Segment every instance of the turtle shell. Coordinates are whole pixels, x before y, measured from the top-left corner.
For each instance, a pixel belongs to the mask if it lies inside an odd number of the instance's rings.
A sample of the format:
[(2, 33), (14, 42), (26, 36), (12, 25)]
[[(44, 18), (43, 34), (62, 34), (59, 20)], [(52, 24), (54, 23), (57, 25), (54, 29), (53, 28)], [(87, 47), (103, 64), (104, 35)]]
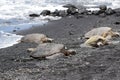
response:
[(42, 39), (47, 38), (46, 35), (42, 34), (35, 33), (33, 34), (29, 34), (25, 36), (21, 39), (21, 42), (30, 42), (41, 43), (42, 41)]
[(91, 30), (85, 34), (85, 38), (89, 38), (96, 35), (100, 35), (100, 36), (104, 33), (108, 32), (112, 30), (112, 28), (108, 27), (98, 27), (100, 28), (95, 28)]
[(46, 57), (54, 55), (52, 54), (60, 53), (63, 48), (64, 50), (65, 46), (62, 44), (50, 43), (46, 43), (42, 44), (39, 44), (37, 48), (35, 49), (37, 50), (31, 53), (31, 57), (36, 58), (45, 58)]

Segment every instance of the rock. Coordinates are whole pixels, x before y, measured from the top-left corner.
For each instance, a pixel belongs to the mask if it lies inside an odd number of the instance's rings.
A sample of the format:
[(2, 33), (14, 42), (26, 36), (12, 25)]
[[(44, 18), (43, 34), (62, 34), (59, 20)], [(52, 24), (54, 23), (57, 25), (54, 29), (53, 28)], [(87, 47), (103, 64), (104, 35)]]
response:
[(100, 5), (99, 8), (101, 10), (95, 11), (93, 11), (92, 14), (97, 15), (99, 15), (101, 17), (105, 17), (106, 16), (105, 11), (107, 10), (107, 6), (105, 5)]
[(82, 14), (86, 15), (89, 14), (89, 11), (85, 9), (81, 10), (79, 10), (79, 13)]
[(69, 15), (73, 15), (77, 13), (78, 13), (78, 9), (70, 7), (70, 8), (67, 9), (68, 16)]
[(92, 14), (95, 15), (99, 15), (99, 11), (93, 11)]
[(52, 15), (50, 16), (57, 16), (64, 17), (68, 15), (68, 14), (66, 10), (56, 10), (50, 14)]
[(93, 11), (92, 14), (101, 16), (102, 18), (102, 16), (105, 17), (106, 16), (105, 11), (101, 10), (97, 11)]
[(71, 4), (67, 4), (62, 7), (69, 8), (76, 8), (77, 10), (77, 7)]
[(64, 17), (68, 15), (66, 10), (60, 10), (59, 12), (59, 16)]
[(18, 30), (13, 30), (13, 32), (16, 32)]
[(37, 14), (29, 14), (29, 17), (39, 17), (41, 15)]
[(99, 13), (99, 17), (104, 17), (102, 18), (106, 17), (106, 14), (105, 13), (101, 13), (100, 15)]
[(59, 13), (60, 11), (56, 9), (55, 11), (50, 14), (53, 16), (59, 16)]
[(120, 25), (120, 22), (118, 21), (113, 24)]
[(69, 31), (69, 35), (74, 35), (74, 32), (73, 31)]
[(114, 9), (115, 13), (115, 16), (118, 16), (116, 17), (120, 16), (120, 8), (116, 9)]
[(120, 12), (116, 12), (118, 13), (115, 14), (117, 17), (120, 16)]
[(100, 4), (99, 9), (103, 11), (107, 10), (107, 6), (105, 5), (101, 5)]
[(48, 10), (43, 10), (40, 14), (40, 15), (46, 16), (51, 14), (52, 13)]
[(110, 8), (108, 8), (105, 12), (107, 15), (111, 15), (115, 13), (115, 11)]
[(92, 15), (92, 11), (87, 11), (86, 15), (87, 14), (88, 15)]

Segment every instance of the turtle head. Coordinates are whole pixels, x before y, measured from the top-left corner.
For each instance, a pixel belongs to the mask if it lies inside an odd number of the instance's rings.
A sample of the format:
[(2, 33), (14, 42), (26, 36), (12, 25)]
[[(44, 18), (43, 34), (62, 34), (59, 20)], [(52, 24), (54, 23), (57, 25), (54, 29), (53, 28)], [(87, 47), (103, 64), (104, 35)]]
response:
[(113, 37), (119, 37), (120, 35), (120, 33), (116, 32), (113, 32), (112, 38)]
[(102, 46), (105, 45), (101, 42), (98, 42), (97, 45), (98, 46)]
[(107, 38), (110, 37), (108, 38), (115, 37), (119, 37), (120, 35), (120, 33), (116, 32), (114, 32), (110, 30), (111, 31), (105, 32), (101, 35), (101, 36), (105, 38)]
[(107, 39), (103, 37), (100, 37), (97, 41), (97, 45), (98, 47), (101, 46), (109, 44), (108, 43)]
[(47, 38), (47, 42), (53, 42), (55, 40), (51, 38)]
[(73, 49), (69, 49), (68, 52), (72, 55), (76, 54), (77, 53), (76, 50)]
[(62, 53), (64, 53), (65, 56), (73, 55), (76, 54), (76, 50), (72, 49), (68, 49), (70, 50), (63, 50)]

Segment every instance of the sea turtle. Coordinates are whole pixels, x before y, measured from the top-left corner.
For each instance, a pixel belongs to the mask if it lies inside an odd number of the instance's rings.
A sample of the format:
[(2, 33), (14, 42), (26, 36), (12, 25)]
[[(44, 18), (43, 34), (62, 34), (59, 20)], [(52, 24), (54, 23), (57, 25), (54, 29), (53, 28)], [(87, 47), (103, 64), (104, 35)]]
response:
[(107, 39), (110, 39), (115, 36), (119, 36), (119, 33), (117, 32), (115, 32), (111, 29), (113, 28), (107, 27), (98, 27), (100, 28), (95, 28), (91, 30), (85, 34), (85, 38), (89, 38), (95, 35), (99, 35), (102, 36)]
[[(69, 49), (69, 50), (65, 49), (65, 46), (63, 44), (57, 44), (57, 43), (44, 43), (44, 44), (39, 44), (37, 47), (37, 48), (28, 48), (27, 51), (29, 51), (30, 52), (30, 55), (32, 58), (35, 58), (35, 59), (44, 59), (47, 58), (48, 59), (48, 58), (51, 58), (52, 56), (54, 59), (56, 56), (65, 55), (66, 56), (70, 55), (70, 54), (75, 54), (76, 53), (75, 50)], [(54, 56), (54, 57), (53, 57)]]
[(21, 38), (20, 42), (33, 42), (38, 44), (42, 43), (51, 42), (54, 40), (52, 39), (47, 37), (46, 35), (37, 33), (32, 33), (34, 34), (30, 34), (26, 35), (22, 38)]
[(97, 47), (109, 44), (109, 42), (110, 41), (106, 40), (107, 39), (103, 37), (98, 35), (96, 35), (91, 37), (87, 40), (86, 40), (84, 44), (81, 44), (81, 47)]

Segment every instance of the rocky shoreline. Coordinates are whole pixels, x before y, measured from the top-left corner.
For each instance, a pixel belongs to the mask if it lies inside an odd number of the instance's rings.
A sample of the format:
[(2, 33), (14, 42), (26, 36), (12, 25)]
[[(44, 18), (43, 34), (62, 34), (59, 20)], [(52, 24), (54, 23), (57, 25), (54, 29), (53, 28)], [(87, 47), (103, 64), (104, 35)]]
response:
[[(62, 19), (54, 21), (51, 21), (44, 25), (43, 26), (33, 27), (27, 30), (16, 32), (16, 34), (23, 35), (29, 34), (32, 33), (42, 33), (47, 35), (55, 40), (54, 42), (57, 43), (61, 43), (68, 47), (68, 48), (72, 48), (76, 50), (77, 54), (65, 57), (49, 60), (42, 60), (30, 59), (29, 54), (26, 50), (27, 48), (31, 47), (35, 47), (38, 45), (34, 43), (20, 43), (8, 48), (0, 49), (0, 80), (119, 80), (120, 76), (120, 52), (119, 54), (120, 48), (120, 43), (116, 45), (107, 45), (102, 47), (96, 48), (90, 49), (92, 48), (81, 48), (80, 46), (85, 40), (83, 37), (84, 34), (90, 30), (96, 27), (100, 27), (105, 26), (110, 27), (114, 29), (119, 32), (120, 32), (120, 9), (115, 9), (116, 13), (109, 15), (104, 16), (98, 15), (91, 15), (85, 14), (79, 15), (79, 18), (73, 15), (64, 17)], [(120, 38), (115, 39), (120, 41)]]

